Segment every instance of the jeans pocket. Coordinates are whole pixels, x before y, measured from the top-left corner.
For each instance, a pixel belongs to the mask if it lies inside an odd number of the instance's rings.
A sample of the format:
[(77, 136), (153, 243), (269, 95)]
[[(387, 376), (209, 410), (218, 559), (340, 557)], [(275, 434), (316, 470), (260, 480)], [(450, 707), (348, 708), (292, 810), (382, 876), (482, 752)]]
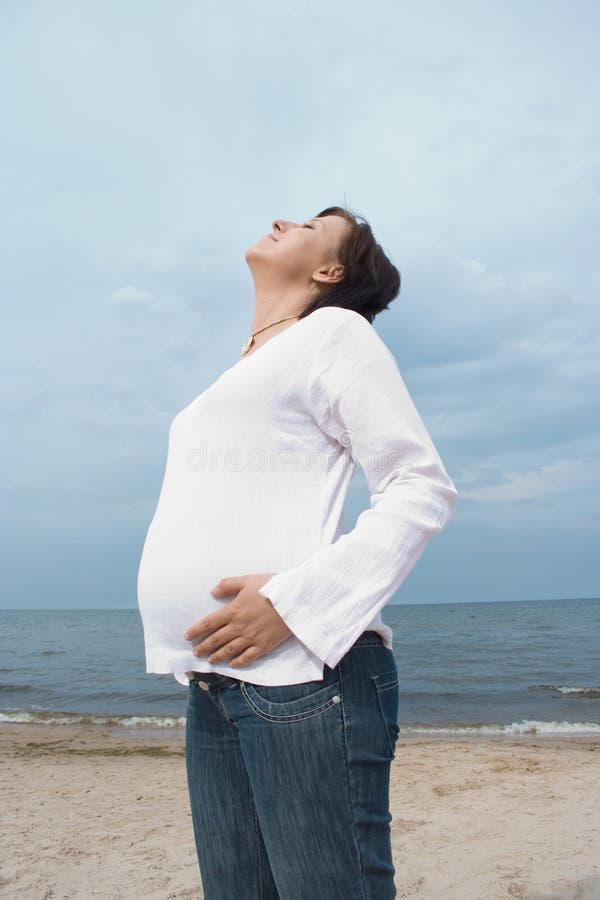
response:
[(241, 692), (251, 710), (255, 715), (272, 722), (284, 723), (298, 721), (324, 713), (342, 702), (340, 685), (337, 678), (326, 684), (322, 680), (290, 685), (270, 686), (241, 682)]
[(394, 758), (396, 745), (400, 729), (397, 721), (399, 709), (399, 674), (397, 668), (388, 671), (371, 675), (380, 712), (387, 738), (390, 759)]

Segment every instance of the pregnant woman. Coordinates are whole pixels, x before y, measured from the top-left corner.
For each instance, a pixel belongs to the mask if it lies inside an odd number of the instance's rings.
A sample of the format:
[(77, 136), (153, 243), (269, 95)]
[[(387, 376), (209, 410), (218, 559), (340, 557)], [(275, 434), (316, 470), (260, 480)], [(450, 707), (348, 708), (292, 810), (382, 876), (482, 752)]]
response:
[[(395, 359), (373, 327), (373, 320), (400, 292), (400, 276), (375, 239), (367, 222), (343, 207), (330, 207), (301, 223), (275, 219), (273, 229), (245, 252), (256, 290), (251, 332), (238, 360), (173, 418), (163, 485), (145, 541), (138, 576), (138, 597), (143, 623), (148, 673), (171, 673), (187, 687), (186, 762), (194, 834), (205, 900), (387, 900), (396, 896), (390, 833), (389, 780), (398, 734), (399, 684), (390, 630), (380, 612), (411, 571), (431, 537), (442, 530), (451, 518), (458, 494), (407, 391)], [(370, 489), (370, 505), (347, 533), (342, 512), (348, 485), (360, 465)]]

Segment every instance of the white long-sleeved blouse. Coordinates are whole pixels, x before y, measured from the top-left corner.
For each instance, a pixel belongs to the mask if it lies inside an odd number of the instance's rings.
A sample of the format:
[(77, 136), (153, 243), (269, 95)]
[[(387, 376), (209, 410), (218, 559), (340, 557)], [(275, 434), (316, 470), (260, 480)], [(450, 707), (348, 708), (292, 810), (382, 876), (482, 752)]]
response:
[[(138, 600), (144, 631), (147, 673), (172, 673), (184, 685), (189, 671), (217, 672), (258, 684), (270, 685), (299, 683), (323, 678), (324, 664), (334, 668), (364, 630), (378, 631), (391, 650), (394, 636), (380, 612), (415, 565), (430, 538), (450, 521), (458, 494), (411, 399), (395, 359), (374, 328), (361, 314), (337, 307), (323, 307), (283, 330), (230, 368), (175, 416), (170, 427), (165, 473), (156, 509), (145, 539), (138, 574)], [(225, 661), (213, 663), (192, 653), (192, 644), (183, 637), (189, 627), (233, 598), (216, 600), (210, 592), (223, 577), (276, 572), (258, 591), (268, 598), (294, 634), (274, 650), (248, 664), (232, 667)], [(363, 468), (370, 491), (370, 508), (361, 512), (352, 531), (345, 533), (342, 504), (357, 465)]]

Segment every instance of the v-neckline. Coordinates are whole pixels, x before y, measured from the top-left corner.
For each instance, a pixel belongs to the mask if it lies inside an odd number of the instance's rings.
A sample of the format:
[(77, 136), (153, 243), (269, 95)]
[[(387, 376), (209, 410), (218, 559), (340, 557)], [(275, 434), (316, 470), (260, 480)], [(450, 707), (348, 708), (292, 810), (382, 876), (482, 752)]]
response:
[(294, 330), (301, 322), (306, 321), (314, 315), (317, 310), (316, 310), (311, 313), (270, 338), (262, 344), (255, 350), (251, 353), (241, 357), (237, 362), (223, 372), (222, 375), (224, 375), (231, 372), (251, 357), (255, 356), (261, 352), (266, 346), (289, 332)]

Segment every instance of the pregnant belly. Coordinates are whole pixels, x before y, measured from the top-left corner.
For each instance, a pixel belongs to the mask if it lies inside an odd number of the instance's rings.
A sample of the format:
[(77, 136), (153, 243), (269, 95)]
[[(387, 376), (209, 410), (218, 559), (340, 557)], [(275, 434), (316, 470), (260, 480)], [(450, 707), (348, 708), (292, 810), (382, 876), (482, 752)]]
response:
[(225, 575), (244, 574), (237, 571), (236, 560), (230, 563), (228, 542), (224, 541), (216, 542), (209, 536), (202, 538), (192, 526), (184, 529), (164, 528), (153, 523), (148, 531), (139, 566), (137, 582), (138, 603), (147, 641), (178, 652), (190, 651), (190, 644), (182, 638), (186, 630), (199, 619), (223, 607), (233, 596), (218, 601), (210, 592)]
[(182, 635), (193, 622), (222, 607), (236, 595), (221, 599), (214, 598), (210, 592), (225, 577), (259, 573), (274, 573), (295, 565), (316, 549), (285, 535), (258, 534), (256, 528), (239, 530), (233, 528), (208, 531), (194, 523), (182, 524), (155, 519), (148, 530), (138, 570), (137, 589), (139, 610), (146, 630), (158, 629), (164, 637), (166, 631), (171, 635), (170, 640), (179, 643)]

